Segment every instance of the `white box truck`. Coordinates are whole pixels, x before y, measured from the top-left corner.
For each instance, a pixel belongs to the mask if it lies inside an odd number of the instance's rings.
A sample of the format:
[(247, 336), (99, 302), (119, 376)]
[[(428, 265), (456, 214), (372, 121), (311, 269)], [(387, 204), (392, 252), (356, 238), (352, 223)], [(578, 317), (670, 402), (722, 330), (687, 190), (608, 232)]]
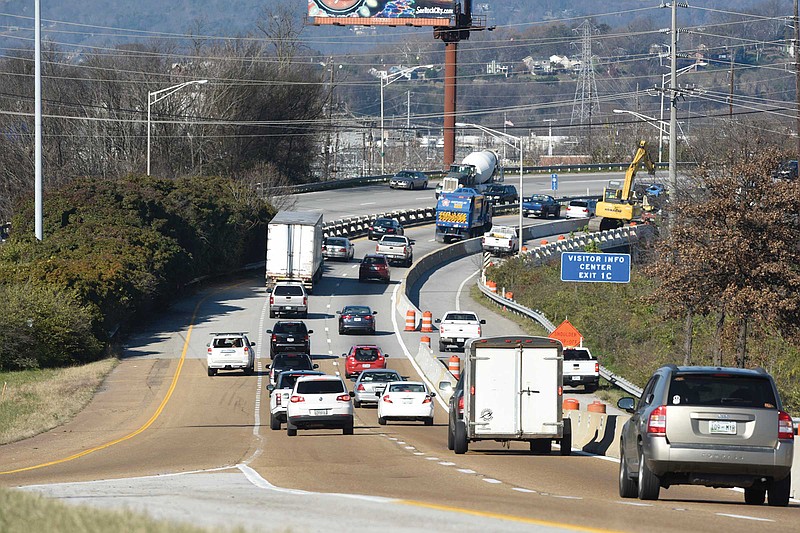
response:
[(323, 231), (323, 215), (319, 212), (281, 211), (268, 223), (266, 255), (266, 285), (269, 290), (279, 281), (293, 281), (302, 282), (308, 292), (312, 292), (314, 284), (321, 278), (323, 261), (322, 249)]
[(562, 416), (562, 345), (558, 340), (532, 336), (497, 336), (469, 340), (466, 346), (461, 378), (450, 400), (450, 413), (448, 447), (458, 454), (466, 453), (470, 442), (489, 440), (505, 443), (516, 441), (528, 442), (532, 453), (542, 454), (550, 453), (553, 440), (560, 443), (561, 455), (570, 455), (572, 439), (570, 419)]

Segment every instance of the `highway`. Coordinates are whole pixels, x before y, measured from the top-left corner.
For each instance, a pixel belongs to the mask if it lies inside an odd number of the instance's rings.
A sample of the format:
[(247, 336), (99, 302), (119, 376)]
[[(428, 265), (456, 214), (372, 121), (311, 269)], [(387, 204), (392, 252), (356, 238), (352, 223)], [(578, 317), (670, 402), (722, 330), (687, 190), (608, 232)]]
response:
[[(215, 528), (241, 525), (256, 531), (349, 531), (355, 528), (394, 531), (663, 531), (788, 531), (797, 523), (797, 505), (781, 508), (745, 506), (741, 492), (677, 486), (663, 491), (660, 501), (621, 500), (617, 493), (618, 461), (577, 453), (569, 457), (528, 455), (526, 447), (489, 442), (472, 445), (468, 454), (459, 457), (446, 449), (447, 412), (437, 406), (433, 428), (417, 423), (378, 425), (374, 408), (357, 408), (355, 436), (342, 436), (340, 431), (300, 431), (296, 438), (269, 429), (266, 364), (267, 299), (261, 271), (202, 287), (197, 293), (176, 301), (126, 344), (124, 358), (87, 408), (66, 425), (34, 438), (0, 448), (0, 484), (24, 487), (70, 502), (147, 511), (151, 515)], [(354, 343), (374, 342), (390, 355), (388, 366), (416, 379), (415, 368), (406, 354), (417, 350), (420, 334), (402, 332), (403, 326), (390, 304), (406, 268), (393, 267), (391, 285), (357, 282), (357, 261), (346, 263), (327, 262), (324, 277), (311, 298), (308, 325), (312, 331), (312, 356), (326, 373), (337, 372), (341, 354)], [(420, 307), (438, 314), (459, 306), (472, 308), (487, 320), (486, 335), (519, 333), (517, 325), (471, 302), (466, 294), (477, 267), (475, 257), (447, 263), (416, 287)], [(224, 372), (213, 379), (206, 376), (205, 351), (210, 334), (219, 331), (247, 331), (257, 343), (259, 370), (255, 376)], [(433, 191), (390, 191), (385, 186), (363, 189), (314, 193), (298, 198), (298, 206), (323, 206), (328, 220), (368, 207), (354, 204), (356, 198), (380, 202), (372, 213), (390, 205), (395, 208)], [(335, 311), (349, 303), (367, 304), (377, 311), (378, 332), (373, 336), (338, 336)], [(437, 247), (431, 226), (409, 228), (417, 259)], [(356, 258), (374, 249), (374, 241), (356, 240)]]

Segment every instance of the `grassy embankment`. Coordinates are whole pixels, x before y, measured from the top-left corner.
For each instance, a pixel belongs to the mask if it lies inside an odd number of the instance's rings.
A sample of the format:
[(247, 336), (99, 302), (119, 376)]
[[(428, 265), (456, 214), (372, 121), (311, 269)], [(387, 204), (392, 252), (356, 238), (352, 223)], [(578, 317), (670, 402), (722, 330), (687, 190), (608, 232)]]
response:
[[(561, 282), (558, 264), (529, 269), (525, 268), (515, 261), (509, 261), (499, 268), (491, 269), (489, 276), (500, 286), (514, 292), (515, 300), (528, 308), (541, 310), (556, 326), (567, 318), (584, 336), (584, 343), (605, 367), (642, 387), (656, 368), (667, 363), (683, 364), (684, 317), (672, 318), (663, 315), (659, 306), (645, 302), (643, 296), (651, 293), (653, 280), (644, 278), (635, 267), (629, 284), (579, 283)], [(749, 331), (746, 367), (762, 367), (775, 377), (786, 410), (795, 416), (800, 415), (800, 348), (795, 340), (784, 338), (779, 332), (753, 319)], [(698, 365), (711, 364), (714, 326), (712, 317), (696, 316), (694, 326), (692, 364)], [(728, 320), (724, 329), (722, 342), (723, 366), (733, 366), (737, 331), (733, 320)], [(519, 317), (518, 322), (528, 334), (547, 336), (546, 330), (531, 320)], [(475, 290), (472, 297), (497, 311), (496, 306)]]

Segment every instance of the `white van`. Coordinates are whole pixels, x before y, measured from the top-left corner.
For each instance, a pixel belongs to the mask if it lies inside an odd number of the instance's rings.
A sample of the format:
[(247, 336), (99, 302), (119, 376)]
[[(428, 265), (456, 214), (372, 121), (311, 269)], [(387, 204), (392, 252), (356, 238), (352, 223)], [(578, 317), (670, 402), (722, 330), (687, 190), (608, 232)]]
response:
[(448, 445), (459, 455), (467, 452), (469, 442), (491, 440), (499, 442), (520, 441), (528, 442), (532, 453), (543, 454), (550, 453), (553, 440), (560, 442), (560, 455), (571, 454), (572, 435), (570, 420), (562, 418), (562, 346), (559, 341), (543, 337), (523, 336), (501, 336), (473, 339), (467, 341), (462, 375), (456, 391), (464, 396), (451, 403)]

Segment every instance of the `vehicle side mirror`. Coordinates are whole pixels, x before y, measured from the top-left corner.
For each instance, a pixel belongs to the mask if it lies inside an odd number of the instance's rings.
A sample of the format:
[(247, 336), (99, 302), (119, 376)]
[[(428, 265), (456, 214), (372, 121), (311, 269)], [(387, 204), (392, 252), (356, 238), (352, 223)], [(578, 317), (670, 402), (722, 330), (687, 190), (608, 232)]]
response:
[(441, 381), (438, 386), (439, 390), (443, 392), (452, 392), (453, 390), (453, 386), (451, 382), (447, 381)]
[(432, 398), (436, 396), (436, 393), (435, 392), (431, 392), (430, 391), (429, 396)]
[(312, 367), (314, 369), (318, 369), (319, 367), (319, 365), (317, 364), (313, 364)]
[(355, 397), (355, 392), (353, 391), (349, 391), (349, 395), (352, 399), (353, 398)]
[(207, 343), (206, 346), (209, 347), (211, 346), (210, 343)]
[(250, 344), (250, 346), (256, 346), (256, 342), (251, 341)]
[(270, 393), (274, 391), (275, 389), (275, 385), (271, 384), (270, 383), (267, 387), (267, 389)]
[(273, 332), (273, 330), (269, 329), (265, 331), (267, 332), (265, 333), (268, 333), (272, 334)]
[(438, 324), (439, 323), (441, 323), (441, 319), (438, 318), (433, 321)]
[(341, 311), (335, 311), (337, 312), (334, 314), (339, 315), (343, 314), (341, 312)]
[(375, 396), (378, 397), (380, 397), (383, 393), (383, 391), (377, 391), (376, 393), (375, 391)]
[(373, 311), (372, 313), (373, 315), (377, 315), (378, 313), (377, 311)]
[(486, 320), (484, 319), (483, 319), (479, 321), (479, 323), (484, 325), (486, 324)]
[(383, 354), (384, 359), (385, 358), (388, 358), (389, 356), (389, 354)]
[(346, 358), (347, 356), (347, 354), (346, 353), (342, 353), (341, 356), (342, 358)]
[(634, 412), (635, 406), (635, 399), (630, 397), (624, 397), (619, 399), (616, 406), (620, 409), (630, 413)]
[(274, 288), (269, 287), (271, 288), (268, 288), (266, 289), (268, 293), (272, 293), (273, 289)]
[(314, 333), (314, 331), (312, 330), (308, 330), (308, 332), (307, 332), (309, 335)]
[(266, 366), (265, 364), (265, 369), (268, 370), (272, 367), (270, 366), (272, 365), (268, 364)]

